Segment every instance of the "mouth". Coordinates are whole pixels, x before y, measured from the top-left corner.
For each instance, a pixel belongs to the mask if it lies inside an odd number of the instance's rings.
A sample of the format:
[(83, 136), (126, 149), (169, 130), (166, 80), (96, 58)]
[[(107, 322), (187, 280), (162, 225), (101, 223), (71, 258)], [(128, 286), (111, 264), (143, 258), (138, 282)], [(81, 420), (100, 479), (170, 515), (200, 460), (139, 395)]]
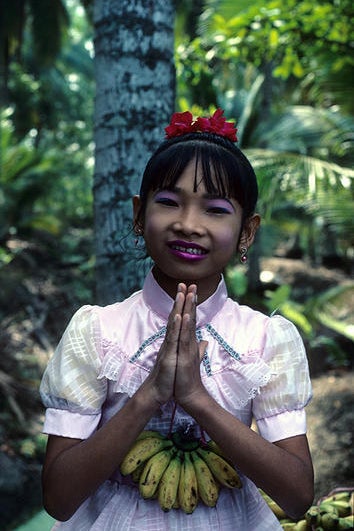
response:
[(168, 242), (168, 246), (173, 254), (182, 258), (192, 260), (199, 260), (203, 258), (207, 255), (208, 251), (200, 245), (191, 242), (177, 241), (171, 241), (173, 242)]

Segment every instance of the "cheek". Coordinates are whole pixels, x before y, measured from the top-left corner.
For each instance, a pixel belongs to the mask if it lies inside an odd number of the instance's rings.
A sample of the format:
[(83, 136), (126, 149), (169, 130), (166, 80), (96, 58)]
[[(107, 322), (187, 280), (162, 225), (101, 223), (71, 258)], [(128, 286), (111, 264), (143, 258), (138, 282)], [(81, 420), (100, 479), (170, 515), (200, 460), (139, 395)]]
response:
[(235, 228), (236, 227), (224, 227), (224, 229), (220, 231), (218, 235), (218, 239), (220, 247), (229, 249), (234, 247), (236, 249), (239, 238), (240, 231)]

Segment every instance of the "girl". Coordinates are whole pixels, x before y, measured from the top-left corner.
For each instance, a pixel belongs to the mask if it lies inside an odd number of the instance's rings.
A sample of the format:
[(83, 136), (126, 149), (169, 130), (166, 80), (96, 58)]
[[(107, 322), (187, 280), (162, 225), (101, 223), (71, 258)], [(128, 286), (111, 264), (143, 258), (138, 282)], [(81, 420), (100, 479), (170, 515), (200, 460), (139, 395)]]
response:
[[(85, 306), (74, 315), (43, 377), (41, 393), (47, 409), (44, 430), (49, 436), (43, 472), (43, 491), (46, 510), (59, 521), (55, 528), (76, 530), (202, 530), (245, 531), (282, 529), (257, 489), (262, 488), (292, 517), (301, 517), (313, 500), (313, 470), (306, 435), (304, 408), (311, 394), (307, 362), (303, 344), (295, 327), (281, 316), (268, 317), (228, 298), (222, 274), (225, 267), (238, 251), (244, 263), (260, 222), (260, 216), (254, 213), (257, 196), (256, 178), (249, 161), (235, 145), (236, 130), (219, 109), (209, 118), (194, 119), (190, 113), (175, 113), (166, 131), (167, 138), (152, 156), (145, 170), (139, 196), (133, 197), (134, 231), (144, 238), (147, 251), (154, 264), (145, 281), (143, 289), (122, 302), (103, 307)], [(134, 482), (119, 473), (120, 464), (142, 431), (149, 428), (169, 435), (171, 423), (174, 431), (180, 430), (213, 439), (227, 455), (239, 472), (243, 485), (241, 489), (222, 488), (215, 509), (200, 502), (191, 515), (177, 508), (164, 513), (156, 500), (143, 500)], [(257, 423), (257, 431), (250, 428), (253, 417)]]

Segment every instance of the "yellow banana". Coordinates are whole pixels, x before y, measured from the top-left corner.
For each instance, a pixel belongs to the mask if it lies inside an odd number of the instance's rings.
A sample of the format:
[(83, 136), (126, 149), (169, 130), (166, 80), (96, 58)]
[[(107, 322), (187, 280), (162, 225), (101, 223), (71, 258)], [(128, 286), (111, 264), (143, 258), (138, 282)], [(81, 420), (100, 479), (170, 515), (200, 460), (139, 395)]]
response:
[(131, 474), (132, 481), (135, 483), (139, 483), (140, 477), (145, 465), (145, 462), (142, 462)]
[(206, 448), (204, 449), (209, 450), (220, 456), (226, 460), (231, 464), (231, 462), (230, 460), (221, 449), (218, 444), (214, 441), (213, 440), (209, 440), (203, 448)]
[(194, 467), (190, 457), (190, 453), (185, 451), (184, 456), (184, 460), (181, 466), (181, 473), (178, 490), (178, 499), (180, 508), (187, 514), (191, 514), (197, 506), (198, 502), (198, 487), (196, 475)]
[(151, 437), (155, 437), (161, 439), (165, 439), (166, 437), (157, 431), (153, 430), (143, 430), (138, 436), (136, 440), (138, 441), (139, 440), (145, 439)]
[(179, 482), (181, 469), (181, 462), (180, 455), (176, 454), (170, 461), (161, 478), (158, 488), (158, 499), (161, 509), (167, 512), (172, 509), (175, 503), (177, 496)]
[(214, 507), (217, 502), (219, 494), (219, 488), (210, 469), (203, 459), (199, 455), (196, 451), (192, 451), (191, 455), (196, 475), (197, 480), (199, 497), (205, 504), (210, 507)]
[(144, 464), (144, 467), (139, 480), (139, 490), (142, 497), (146, 499), (154, 496), (158, 486), (160, 480), (172, 457), (172, 452), (171, 448), (162, 450), (148, 459)]
[(147, 438), (136, 441), (132, 447), (128, 452), (124, 458), (120, 466), (120, 470), (123, 475), (131, 474), (140, 464), (148, 459), (160, 451), (173, 445), (172, 441), (166, 439), (162, 439), (155, 437), (149, 437)]
[(310, 528), (306, 520), (304, 519), (297, 521), (293, 529), (293, 531), (306, 531), (310, 530)]
[(200, 448), (198, 448), (197, 451), (201, 458), (205, 461), (212, 473), (221, 485), (230, 488), (242, 488), (242, 483), (238, 474), (234, 468), (221, 456), (211, 451)]

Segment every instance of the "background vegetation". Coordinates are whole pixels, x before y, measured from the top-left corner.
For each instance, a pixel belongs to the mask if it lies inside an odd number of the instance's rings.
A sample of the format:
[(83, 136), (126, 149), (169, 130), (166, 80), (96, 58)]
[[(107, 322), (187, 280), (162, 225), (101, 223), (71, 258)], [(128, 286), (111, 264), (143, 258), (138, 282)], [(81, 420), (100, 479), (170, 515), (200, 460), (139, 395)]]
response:
[[(239, 143), (254, 164), (260, 184), (260, 210), (264, 221), (251, 258), (252, 267), (246, 274), (236, 265), (226, 272), (231, 294), (268, 312), (279, 311), (297, 323), (308, 347), (312, 371), (352, 367), (354, 333), (353, 314), (354, 285), (352, 279), (354, 250), (353, 193), (353, 113), (352, 82), (354, 71), (352, 7), (351, 0), (287, 0), (257, 1), (179, 0), (176, 4), (175, 59), (177, 71), (177, 110), (191, 109), (197, 115), (208, 113), (220, 105), (237, 122)], [(45, 441), (39, 433), (41, 407), (37, 395), (39, 377), (69, 317), (79, 305), (95, 301), (93, 234), (93, 111), (94, 95), (92, 2), (53, 0), (49, 11), (44, 2), (24, 1), (0, 3), (0, 306), (2, 326), (0, 367), (1, 451), (8, 456), (23, 457), (34, 467), (41, 458)]]

